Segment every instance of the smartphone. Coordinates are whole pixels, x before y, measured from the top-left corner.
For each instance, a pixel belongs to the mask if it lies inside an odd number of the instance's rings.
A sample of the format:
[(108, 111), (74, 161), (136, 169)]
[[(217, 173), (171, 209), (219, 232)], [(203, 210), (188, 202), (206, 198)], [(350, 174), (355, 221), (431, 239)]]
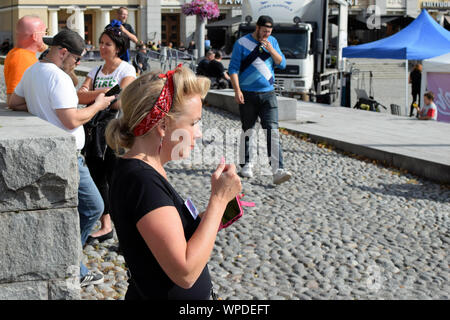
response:
[(237, 220), (238, 219), (243, 215), (243, 211), (240, 202), (238, 201), (238, 197), (236, 197), (228, 203), (222, 218), (221, 224), (219, 230), (227, 227)]
[(118, 83), (117, 85), (116, 85), (104, 94), (106, 95), (104, 96), (111, 96), (119, 94), (121, 91), (121, 89)]

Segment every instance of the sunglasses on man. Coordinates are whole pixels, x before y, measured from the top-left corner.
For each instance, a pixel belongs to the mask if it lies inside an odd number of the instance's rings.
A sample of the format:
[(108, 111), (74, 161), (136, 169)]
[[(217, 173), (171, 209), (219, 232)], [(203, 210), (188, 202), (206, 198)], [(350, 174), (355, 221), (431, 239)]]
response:
[(79, 57), (72, 55), (75, 59), (75, 63), (79, 63), (82, 58), (83, 57), (77, 56)]
[(76, 64), (80, 62), (82, 58), (81, 56), (77, 56), (71, 53), (68, 49), (63, 47), (59, 47), (60, 51), (62, 49), (64, 49), (68, 50), (69, 54), (73, 57), (74, 57), (75, 61)]

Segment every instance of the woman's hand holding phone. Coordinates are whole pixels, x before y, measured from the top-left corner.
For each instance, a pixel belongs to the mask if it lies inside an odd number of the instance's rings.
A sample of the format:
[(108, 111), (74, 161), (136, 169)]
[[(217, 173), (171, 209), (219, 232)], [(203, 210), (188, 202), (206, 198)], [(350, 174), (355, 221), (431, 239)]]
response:
[(222, 160), (213, 174), (211, 180), (211, 197), (214, 197), (224, 202), (225, 205), (234, 198), (238, 195), (242, 188), (240, 178), (236, 172), (236, 168), (234, 164), (225, 164), (225, 161), (222, 157)]

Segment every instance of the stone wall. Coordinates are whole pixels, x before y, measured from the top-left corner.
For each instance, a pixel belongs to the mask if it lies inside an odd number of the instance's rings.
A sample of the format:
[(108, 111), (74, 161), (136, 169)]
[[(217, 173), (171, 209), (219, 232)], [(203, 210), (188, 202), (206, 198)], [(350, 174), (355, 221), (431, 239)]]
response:
[(5, 104), (0, 102), (0, 300), (9, 299), (80, 299), (79, 276), (79, 267), (81, 256), (80, 232), (77, 205), (78, 170), (77, 165), (75, 140), (73, 136), (41, 119), (24, 112), (14, 112), (6, 109)]

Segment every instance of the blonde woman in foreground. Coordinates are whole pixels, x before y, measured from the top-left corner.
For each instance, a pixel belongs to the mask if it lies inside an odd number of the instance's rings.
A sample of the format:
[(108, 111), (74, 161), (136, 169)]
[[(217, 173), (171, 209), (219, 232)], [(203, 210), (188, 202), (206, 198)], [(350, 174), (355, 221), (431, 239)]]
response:
[(125, 299), (210, 299), (212, 294), (212, 284), (207, 265), (215, 240), (221, 219), (227, 204), (241, 191), (241, 183), (234, 165), (227, 165), (223, 159), (211, 177), (211, 196), (206, 210), (200, 214), (189, 199), (182, 199), (175, 189), (168, 181), (164, 166), (168, 161), (177, 160), (189, 157), (196, 140), (201, 137), (199, 123), (202, 113), (202, 100), (206, 95), (210, 85), (209, 79), (202, 77), (196, 77), (189, 68), (179, 67), (165, 74), (150, 73), (138, 78), (125, 89), (121, 96), (123, 115), (109, 124), (106, 132), (108, 145), (117, 151), (123, 148), (126, 152), (117, 162), (112, 179), (110, 192), (111, 212), (125, 260), (131, 273), (128, 290)]

